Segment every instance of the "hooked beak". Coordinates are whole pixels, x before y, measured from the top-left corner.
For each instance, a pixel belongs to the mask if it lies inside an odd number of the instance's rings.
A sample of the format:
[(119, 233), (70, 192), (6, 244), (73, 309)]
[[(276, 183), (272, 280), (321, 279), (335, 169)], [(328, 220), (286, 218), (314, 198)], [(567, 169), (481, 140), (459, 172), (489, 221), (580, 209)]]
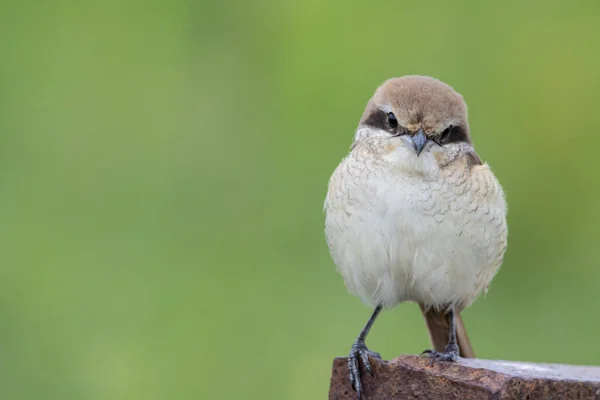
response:
[(421, 127), (413, 137), (412, 135), (411, 140), (414, 145), (416, 150), (417, 156), (419, 156), (428, 140)]

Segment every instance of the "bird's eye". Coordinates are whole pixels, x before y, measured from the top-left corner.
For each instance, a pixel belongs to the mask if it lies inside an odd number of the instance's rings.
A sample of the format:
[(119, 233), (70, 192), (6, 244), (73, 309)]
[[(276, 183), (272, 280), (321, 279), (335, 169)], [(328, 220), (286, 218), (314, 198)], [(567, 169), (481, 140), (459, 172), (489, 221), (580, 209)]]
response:
[(389, 112), (388, 115), (388, 121), (389, 125), (392, 129), (396, 129), (398, 126), (398, 122), (395, 116), (392, 112)]
[(445, 142), (448, 138), (452, 132), (453, 126), (451, 125), (443, 131), (440, 136), (440, 142)]

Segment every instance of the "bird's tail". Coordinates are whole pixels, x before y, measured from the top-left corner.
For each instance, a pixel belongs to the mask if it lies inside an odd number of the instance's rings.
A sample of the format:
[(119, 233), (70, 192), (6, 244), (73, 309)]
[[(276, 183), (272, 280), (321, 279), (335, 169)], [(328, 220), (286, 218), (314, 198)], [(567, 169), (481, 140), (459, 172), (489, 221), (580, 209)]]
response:
[[(443, 352), (449, 340), (450, 322), (450, 313), (443, 311), (437, 311), (432, 308), (426, 309), (423, 305), (419, 305), (423, 314), (429, 331), (432, 344), (435, 350), (439, 352)], [(468, 358), (476, 358), (470, 342), (463, 322), (459, 312), (455, 314), (457, 341), (461, 357)]]

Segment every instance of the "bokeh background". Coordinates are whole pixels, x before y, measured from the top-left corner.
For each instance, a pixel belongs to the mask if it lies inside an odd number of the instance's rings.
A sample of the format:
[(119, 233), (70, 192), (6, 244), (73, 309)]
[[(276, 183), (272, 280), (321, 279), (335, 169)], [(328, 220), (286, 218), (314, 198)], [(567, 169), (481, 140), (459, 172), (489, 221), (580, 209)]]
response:
[[(600, 365), (600, 290), (599, 245), (600, 3), (594, 1), (418, 2), (278, 1), (157, 1), (75, 1), (1, 2), (0, 30), (0, 399), (325, 399), (333, 356), (345, 355), (371, 311), (347, 292), (329, 257), (324, 240), (322, 207), (328, 178), (349, 147), (356, 124), (371, 93), (386, 78), (408, 74), (432, 75), (451, 84), (467, 98), (475, 146), (506, 188), (509, 205), (509, 251), (488, 295), (463, 313), (474, 345), (481, 358)], [(408, 303), (380, 316), (367, 343), (387, 359), (428, 348), (428, 337), (417, 306)]]

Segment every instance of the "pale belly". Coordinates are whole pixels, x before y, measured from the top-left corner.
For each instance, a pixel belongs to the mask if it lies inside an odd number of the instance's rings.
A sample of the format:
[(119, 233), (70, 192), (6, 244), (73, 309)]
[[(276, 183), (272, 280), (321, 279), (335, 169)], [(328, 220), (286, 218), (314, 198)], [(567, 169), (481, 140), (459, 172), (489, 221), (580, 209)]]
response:
[(350, 292), (360, 297), (368, 304), (389, 307), (404, 301), (413, 301), (429, 306), (445, 306), (453, 304), (458, 310), (468, 306), (481, 292), (485, 291), (500, 266), (506, 246), (506, 233), (505, 206), (502, 191), (490, 171), (488, 175), (472, 175), (451, 179), (445, 177), (435, 181), (424, 182), (421, 178), (409, 177), (391, 180), (371, 177), (367, 186), (343, 185), (344, 177), (331, 187), (326, 200), (326, 235), (331, 254)]

